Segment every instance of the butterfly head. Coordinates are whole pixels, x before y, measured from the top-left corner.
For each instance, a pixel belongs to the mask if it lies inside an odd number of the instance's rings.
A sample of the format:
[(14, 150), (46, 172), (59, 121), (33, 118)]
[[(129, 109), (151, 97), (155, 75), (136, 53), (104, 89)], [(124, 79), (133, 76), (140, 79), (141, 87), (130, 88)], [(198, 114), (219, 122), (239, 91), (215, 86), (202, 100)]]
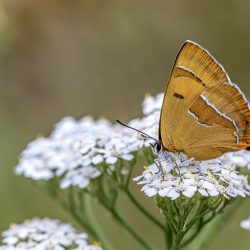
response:
[(154, 143), (150, 143), (151, 146), (154, 153), (157, 154), (158, 154), (162, 151), (163, 147), (162, 142), (159, 140), (155, 141)]

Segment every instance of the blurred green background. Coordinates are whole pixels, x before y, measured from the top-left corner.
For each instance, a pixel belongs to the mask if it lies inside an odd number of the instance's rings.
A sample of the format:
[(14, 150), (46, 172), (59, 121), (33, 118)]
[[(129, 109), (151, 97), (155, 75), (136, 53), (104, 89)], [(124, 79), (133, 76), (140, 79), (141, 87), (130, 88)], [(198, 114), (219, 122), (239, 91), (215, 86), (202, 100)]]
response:
[[(198, 42), (210, 51), (225, 67), (233, 82), (237, 83), (250, 99), (250, 85), (248, 77), (250, 65), (250, 2), (246, 0), (237, 1), (233, 0), (207, 1), (191, 0), (187, 1), (133, 0), (109, 0), (105, 1), (89, 0), (60, 1), (50, 0), (7, 0), (0, 2), (0, 181), (0, 230), (7, 228), (11, 222), (19, 222), (37, 215), (54, 217), (73, 222), (69, 215), (27, 179), (15, 176), (13, 172), (18, 156), (27, 143), (40, 133), (47, 134), (51, 131), (53, 124), (66, 115), (72, 115), (79, 118), (88, 114), (96, 116), (103, 115), (113, 120), (117, 118), (125, 121), (141, 115), (141, 102), (145, 93), (149, 92), (155, 94), (164, 91), (167, 79), (179, 47), (188, 39)], [(211, 244), (210, 249), (249, 249), (250, 241), (250, 233), (239, 228), (239, 221), (250, 215), (249, 200), (243, 204), (234, 217), (217, 236)], [(148, 222), (124, 200), (121, 201), (123, 211), (138, 229), (161, 249), (162, 237), (155, 227)], [(142, 249), (128, 235), (119, 231), (117, 227), (101, 209), (97, 208), (97, 213), (109, 234), (114, 240), (116, 249)], [(139, 187), (134, 185), (134, 189), (141, 202), (152, 211), (158, 214), (153, 201), (139, 192)]]

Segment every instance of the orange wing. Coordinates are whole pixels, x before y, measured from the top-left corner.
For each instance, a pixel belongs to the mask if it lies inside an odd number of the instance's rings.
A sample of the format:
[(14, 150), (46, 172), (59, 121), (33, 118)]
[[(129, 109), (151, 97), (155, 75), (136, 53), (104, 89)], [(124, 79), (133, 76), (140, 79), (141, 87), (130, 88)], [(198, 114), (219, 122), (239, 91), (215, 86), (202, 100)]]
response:
[(198, 160), (203, 160), (215, 158), (226, 152), (248, 147), (249, 139), (248, 125), (250, 114), (248, 104), (243, 95), (237, 87), (237, 86), (231, 83), (229, 78), (222, 66), (204, 49), (200, 46), (188, 40), (183, 46), (180, 51), (175, 62), (165, 94), (161, 114), (159, 136), (165, 148), (170, 151), (181, 151), (190, 157), (193, 157)]

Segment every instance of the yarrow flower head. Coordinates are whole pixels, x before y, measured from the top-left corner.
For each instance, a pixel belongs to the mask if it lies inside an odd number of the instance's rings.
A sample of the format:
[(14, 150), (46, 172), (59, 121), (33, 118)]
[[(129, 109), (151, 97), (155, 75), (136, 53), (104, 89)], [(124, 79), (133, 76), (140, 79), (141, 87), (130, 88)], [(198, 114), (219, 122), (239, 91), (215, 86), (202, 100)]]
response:
[[(135, 132), (118, 124), (115, 124), (105, 119), (94, 120), (92, 117), (85, 117), (79, 120), (69, 117), (65, 117), (55, 125), (54, 129), (48, 137), (40, 137), (28, 144), (25, 150), (21, 153), (20, 161), (16, 168), (16, 173), (35, 180), (49, 180), (56, 177), (62, 177), (60, 184), (61, 188), (66, 188), (70, 186), (76, 186), (82, 188), (86, 188), (89, 184), (91, 180), (100, 176), (101, 172), (98, 166), (105, 164), (110, 170), (115, 169), (115, 166), (119, 160), (131, 162), (134, 158), (134, 153), (143, 147), (148, 147), (150, 142)], [(158, 126), (157, 122), (160, 112), (160, 108), (163, 97), (162, 93), (155, 97), (147, 96), (142, 104), (144, 117), (141, 119), (134, 119), (129, 122), (129, 125), (156, 137)]]
[(69, 224), (65, 224), (59, 221), (46, 218), (42, 219), (38, 218), (34, 218), (31, 220), (18, 225), (13, 225), (7, 230), (2, 233), (2, 245), (0, 246), (0, 250), (49, 250), (62, 250), (66, 249), (79, 250), (102, 250), (102, 247), (92, 244), (93, 245), (88, 244), (87, 239), (87, 234), (79, 232), (75, 229)]
[(237, 153), (228, 153), (217, 159), (204, 161), (196, 161), (192, 159), (188, 159), (184, 154), (180, 153), (175, 154), (170, 152), (162, 151), (161, 153), (152, 165), (148, 166), (142, 174), (134, 179), (138, 184), (143, 185), (142, 190), (147, 196), (151, 196), (158, 195), (162, 197), (167, 197), (174, 200), (181, 196), (185, 196), (190, 198), (198, 194), (202, 196), (215, 196), (222, 195), (227, 198), (241, 196), (239, 197), (244, 197), (249, 194), (250, 187), (248, 183), (247, 177), (241, 174), (237, 171), (237, 167), (241, 166), (243, 162), (239, 161), (239, 166), (236, 161), (231, 160), (238, 158), (242, 159), (242, 156), (249, 155), (249, 152), (245, 151)]

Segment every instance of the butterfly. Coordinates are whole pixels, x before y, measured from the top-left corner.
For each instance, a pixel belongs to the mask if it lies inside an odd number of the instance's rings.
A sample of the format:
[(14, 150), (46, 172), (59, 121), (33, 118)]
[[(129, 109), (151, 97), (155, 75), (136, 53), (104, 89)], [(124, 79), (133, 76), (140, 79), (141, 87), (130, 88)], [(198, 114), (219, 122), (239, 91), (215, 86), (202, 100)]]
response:
[(232, 83), (228, 75), (224, 69), (207, 50), (196, 43), (191, 41), (186, 41), (181, 48), (174, 63), (164, 96), (160, 117), (159, 126), (159, 138), (153, 146), (157, 152), (163, 150), (176, 153), (181, 152), (190, 158), (197, 160), (207, 160), (216, 158), (227, 152), (250, 148), (250, 109), (249, 104), (244, 95), (237, 85)]

